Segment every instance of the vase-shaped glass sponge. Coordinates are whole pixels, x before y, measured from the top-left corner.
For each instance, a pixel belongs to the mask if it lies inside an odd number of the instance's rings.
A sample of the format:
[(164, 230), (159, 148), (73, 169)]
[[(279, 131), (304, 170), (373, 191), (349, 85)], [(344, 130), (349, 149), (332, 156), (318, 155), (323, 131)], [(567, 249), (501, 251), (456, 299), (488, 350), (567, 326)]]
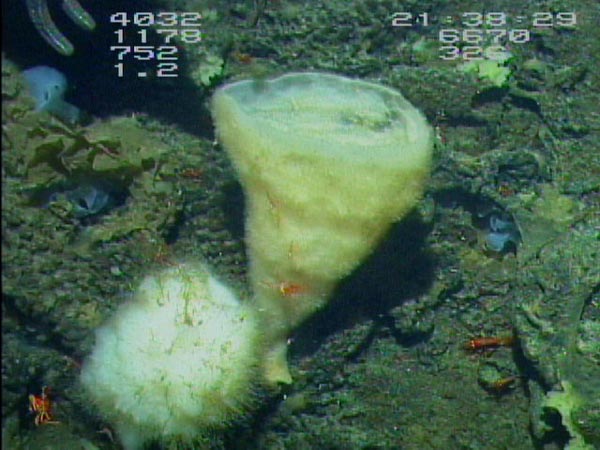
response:
[(218, 138), (233, 162), (246, 196), (246, 238), (250, 262), (250, 278), (257, 306), (263, 318), (266, 337), (265, 366), (267, 381), (288, 383), (291, 379), (286, 364), (286, 340), (293, 329), (326, 303), (338, 281), (358, 266), (373, 250), (392, 223), (401, 219), (420, 198), (429, 172), (432, 147), (432, 132), (423, 115), (397, 91), (378, 84), (323, 73), (291, 73), (271, 80), (242, 81), (226, 85), (215, 92), (211, 105)]

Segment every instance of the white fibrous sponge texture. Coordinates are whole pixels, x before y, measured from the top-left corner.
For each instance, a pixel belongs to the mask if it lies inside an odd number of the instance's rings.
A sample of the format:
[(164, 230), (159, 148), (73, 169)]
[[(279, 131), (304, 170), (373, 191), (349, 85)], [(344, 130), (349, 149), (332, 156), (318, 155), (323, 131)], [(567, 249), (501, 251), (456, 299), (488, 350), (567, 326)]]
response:
[(94, 351), (83, 368), (82, 381), (100, 410), (115, 426), (125, 447), (129, 449), (140, 448), (140, 442), (163, 437), (193, 438), (201, 427), (212, 428), (226, 424), (246, 407), (252, 396), (252, 384), (257, 363), (256, 347), (258, 332), (250, 310), (238, 301), (229, 288), (212, 277), (201, 267), (181, 266), (144, 280), (138, 290), (134, 301), (121, 307), (110, 322), (98, 330)]

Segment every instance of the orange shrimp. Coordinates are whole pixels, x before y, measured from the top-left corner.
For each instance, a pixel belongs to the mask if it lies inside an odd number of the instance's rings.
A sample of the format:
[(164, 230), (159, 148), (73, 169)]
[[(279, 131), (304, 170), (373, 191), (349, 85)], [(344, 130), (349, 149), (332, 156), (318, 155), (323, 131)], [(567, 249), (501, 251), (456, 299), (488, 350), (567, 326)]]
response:
[(295, 297), (304, 293), (306, 289), (305, 287), (299, 284), (291, 282), (284, 281), (277, 284), (267, 282), (263, 282), (264, 285), (270, 288), (278, 290), (284, 297)]
[(281, 294), (287, 297), (290, 296), (296, 296), (303, 293), (306, 289), (301, 285), (289, 282), (283, 282), (279, 284), (279, 290)]
[(512, 346), (515, 342), (515, 338), (512, 336), (508, 336), (504, 337), (483, 337), (472, 339), (467, 343), (466, 342), (465, 348), (472, 351), (483, 350), (494, 348), (502, 346)]
[(492, 383), (490, 387), (493, 390), (497, 392), (503, 392), (507, 390), (512, 387), (517, 378), (516, 376), (507, 376), (509, 377), (502, 378)]
[(47, 424), (58, 424), (59, 422), (53, 419), (53, 403), (49, 396), (50, 388), (43, 385), (40, 395), (30, 394), (28, 398), (29, 402), (29, 411), (35, 415), (34, 422), (36, 426)]

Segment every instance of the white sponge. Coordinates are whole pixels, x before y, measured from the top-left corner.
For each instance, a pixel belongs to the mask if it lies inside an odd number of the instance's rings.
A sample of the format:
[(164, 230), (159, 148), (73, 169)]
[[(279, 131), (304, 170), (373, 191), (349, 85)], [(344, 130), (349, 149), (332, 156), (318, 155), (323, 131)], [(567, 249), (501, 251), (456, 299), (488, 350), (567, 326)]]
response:
[(253, 385), (257, 377), (259, 331), (251, 309), (239, 302), (229, 288), (211, 276), (203, 266), (182, 265), (155, 276), (148, 276), (141, 284), (133, 301), (119, 308), (114, 318), (98, 330), (95, 348), (83, 367), (81, 378), (83, 384), (103, 415), (115, 428), (126, 450), (141, 449), (145, 442), (152, 439), (165, 440), (192, 441), (208, 428), (217, 428), (228, 423), (248, 406), (252, 398)]

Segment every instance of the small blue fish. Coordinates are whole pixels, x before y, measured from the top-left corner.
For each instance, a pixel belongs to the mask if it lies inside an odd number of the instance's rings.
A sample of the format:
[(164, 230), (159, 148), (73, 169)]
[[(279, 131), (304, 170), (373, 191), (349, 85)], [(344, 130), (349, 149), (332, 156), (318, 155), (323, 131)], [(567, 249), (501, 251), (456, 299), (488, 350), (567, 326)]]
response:
[(67, 89), (68, 85), (66, 77), (56, 69), (46, 66), (38, 66), (25, 70), (23, 73), (28, 85), (30, 93), (36, 102), (36, 111), (47, 111), (65, 121), (72, 124), (77, 123), (80, 119), (81, 114), (79, 108), (63, 100), (64, 93)]
[(76, 218), (82, 218), (96, 215), (111, 207), (114, 202), (110, 194), (100, 187), (89, 184), (85, 184), (65, 193), (66, 198), (70, 201), (73, 206), (73, 212)]
[(488, 249), (495, 252), (504, 253), (511, 250), (515, 250), (521, 241), (521, 235), (517, 226), (512, 219), (495, 214), (490, 214), (489, 221), (489, 232), (487, 233), (485, 238)]

